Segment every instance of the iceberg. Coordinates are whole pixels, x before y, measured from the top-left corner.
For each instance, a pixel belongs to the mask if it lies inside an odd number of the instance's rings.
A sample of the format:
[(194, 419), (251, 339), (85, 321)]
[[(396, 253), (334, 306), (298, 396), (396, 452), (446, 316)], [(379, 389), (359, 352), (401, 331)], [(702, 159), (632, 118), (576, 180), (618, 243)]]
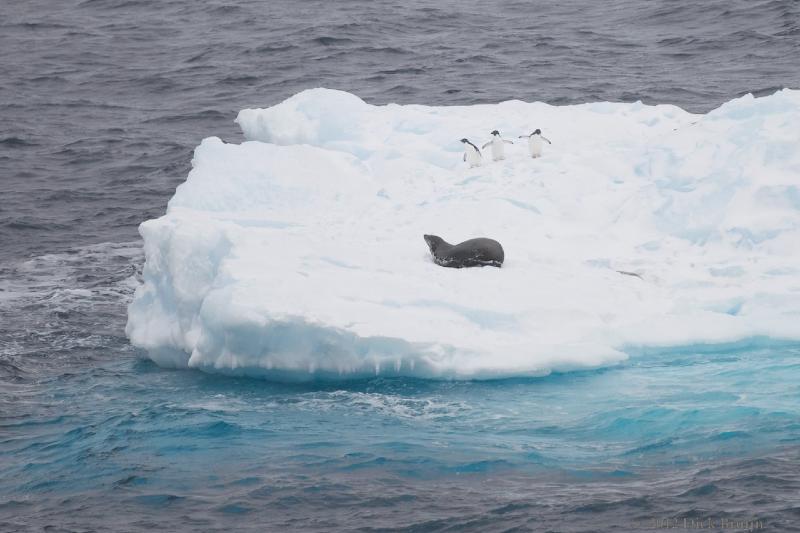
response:
[[(189, 177), (177, 189), (163, 217), (140, 224), (146, 260), (142, 280), (129, 307), (126, 335), (158, 365), (288, 381), (350, 379), (380, 375), (451, 379), (485, 379), (535, 375), (616, 364), (638, 348), (738, 342), (753, 337), (800, 340), (800, 92), (786, 89), (766, 97), (743, 96), (701, 116), (673, 106), (599, 102), (568, 106), (513, 101), (475, 106), (371, 105), (346, 92), (312, 88), (268, 109), (244, 109), (236, 117), (247, 141), (237, 145), (208, 137), (196, 148)], [(456, 243), (476, 236), (500, 240), (507, 256), (502, 268), (447, 269), (433, 263), (423, 238), (426, 232)], [(507, 147), (505, 160), (470, 169), (463, 163), (461, 137), (482, 145), (495, 128), (512, 139), (540, 127), (551, 142), (540, 159), (531, 158), (523, 141)]]

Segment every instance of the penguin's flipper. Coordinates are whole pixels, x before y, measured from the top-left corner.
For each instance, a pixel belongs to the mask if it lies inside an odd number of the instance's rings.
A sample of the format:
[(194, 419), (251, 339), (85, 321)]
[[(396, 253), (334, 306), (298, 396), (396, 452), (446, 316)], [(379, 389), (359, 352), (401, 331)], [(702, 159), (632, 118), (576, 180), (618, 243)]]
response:
[(487, 147), (491, 145), (492, 141), (490, 141), (486, 143), (482, 146), (482, 149), (486, 149)]
[(521, 138), (528, 138), (531, 136), (527, 135), (521, 135), (517, 138), (523, 139)]
[(509, 144), (513, 144), (513, 141), (507, 140), (504, 139), (504, 142)]
[(464, 153), (463, 156), (463, 161), (466, 162), (466, 153)]
[(552, 144), (550, 140), (542, 136), (541, 137), (542, 139), (548, 142), (548, 144)]

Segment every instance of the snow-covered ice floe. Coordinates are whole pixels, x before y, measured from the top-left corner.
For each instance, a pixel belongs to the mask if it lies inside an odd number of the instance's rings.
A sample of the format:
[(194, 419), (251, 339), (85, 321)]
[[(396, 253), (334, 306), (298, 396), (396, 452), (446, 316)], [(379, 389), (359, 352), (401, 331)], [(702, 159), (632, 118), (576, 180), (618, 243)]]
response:
[[(128, 337), (160, 365), (286, 380), (331, 379), (397, 375), (445, 378), (499, 378), (609, 365), (624, 359), (631, 347), (733, 342), (753, 337), (800, 340), (800, 91), (783, 90), (765, 98), (741, 97), (703, 116), (669, 105), (598, 103), (560, 107), (517, 101), (463, 107), (373, 106), (346, 92), (316, 89), (302, 92), (271, 108), (242, 110), (236, 120), (248, 141), (229, 145), (212, 136), (197, 146), (190, 175), (177, 189), (164, 216), (141, 224), (146, 260), (143, 282), (129, 308)], [(447, 269), (434, 265), (422, 236), (429, 232), (452, 242), (483, 236), (501, 241), (507, 259), (502, 268)], [(513, 138), (540, 127), (551, 141), (541, 159), (531, 159), (524, 140), (507, 147), (506, 160), (469, 170), (462, 161), (462, 136), (482, 145), (494, 128)]]

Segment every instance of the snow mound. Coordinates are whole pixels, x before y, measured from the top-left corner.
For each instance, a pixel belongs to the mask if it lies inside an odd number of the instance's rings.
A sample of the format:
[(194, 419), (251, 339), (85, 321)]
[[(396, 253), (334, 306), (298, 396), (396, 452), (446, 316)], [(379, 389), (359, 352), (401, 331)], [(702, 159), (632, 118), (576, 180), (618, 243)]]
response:
[[(753, 336), (800, 339), (800, 91), (784, 90), (766, 98), (740, 97), (705, 115), (693, 115), (671, 105), (599, 103), (560, 107), (517, 101), (463, 107), (373, 106), (346, 92), (316, 89), (300, 93), (272, 108), (242, 110), (237, 119), (248, 141), (238, 145), (207, 137), (196, 150), (190, 175), (177, 189), (164, 216), (141, 224), (146, 260), (143, 282), (129, 308), (128, 337), (160, 365), (286, 380), (330, 379), (399, 375), (444, 378), (495, 378), (610, 365), (625, 358), (629, 347), (733, 342)], [(501, 241), (507, 257), (503, 268), (446, 269), (433, 264), (422, 236), (434, 233), (453, 243), (477, 236)], [(493, 163), (485, 152), (483, 166), (469, 170), (462, 161), (462, 136), (481, 146), (494, 128), (512, 140), (538, 128), (552, 141), (540, 159), (530, 159), (524, 139), (507, 148), (505, 160)]]

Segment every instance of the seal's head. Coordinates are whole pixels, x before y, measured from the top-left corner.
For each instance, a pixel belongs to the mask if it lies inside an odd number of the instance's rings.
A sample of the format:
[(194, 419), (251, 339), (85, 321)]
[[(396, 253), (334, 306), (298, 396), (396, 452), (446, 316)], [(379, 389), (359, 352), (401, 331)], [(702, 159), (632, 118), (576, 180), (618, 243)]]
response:
[(498, 136), (500, 135), (499, 131), (497, 130), (493, 130), (491, 133), (491, 135)]
[(438, 237), (439, 236), (425, 234), (424, 239), (427, 244), (429, 248), (431, 253), (434, 254), (439, 246), (444, 242), (442, 238)]

